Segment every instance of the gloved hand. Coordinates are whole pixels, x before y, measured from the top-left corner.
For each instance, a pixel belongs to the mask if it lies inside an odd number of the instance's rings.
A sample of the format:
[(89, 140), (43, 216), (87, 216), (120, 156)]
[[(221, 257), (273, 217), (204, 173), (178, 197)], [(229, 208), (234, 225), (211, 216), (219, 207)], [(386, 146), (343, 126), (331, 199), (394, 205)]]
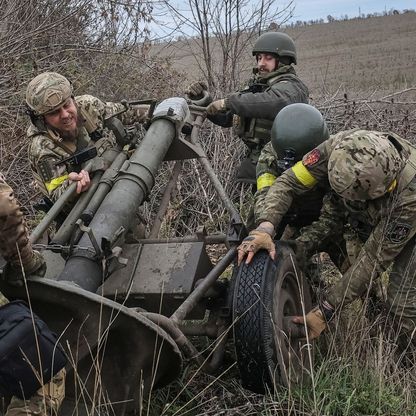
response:
[(148, 114), (150, 107), (150, 105), (146, 104), (141, 104), (136, 106), (135, 106), (137, 118), (139, 118), (137, 120), (141, 123), (148, 121)]
[(192, 84), (187, 88), (185, 92), (191, 100), (197, 100), (202, 98), (203, 94), (203, 92), (207, 90), (207, 86), (205, 82), (201, 81), (200, 81), (192, 83)]
[[(29, 262), (22, 267), (24, 267), (25, 275), (27, 276), (35, 274), (42, 277), (46, 274), (46, 263), (41, 253), (33, 249), (33, 255)], [(5, 269), (4, 273), (6, 279), (9, 284), (19, 287), (23, 285), (24, 278), (23, 277), (21, 266), (20, 264), (8, 264)]]
[(311, 311), (307, 313), (305, 317), (301, 316), (296, 316), (292, 318), (294, 323), (303, 325), (306, 323), (308, 330), (308, 334), (309, 340), (312, 340), (320, 336), (320, 335), (327, 327), (327, 323), (332, 317), (334, 313), (334, 309), (328, 302), (324, 302), (323, 305), (314, 307)]
[(226, 103), (225, 99), (222, 99), (214, 101), (206, 107), (207, 114), (210, 115), (214, 115), (218, 113), (219, 112), (223, 112), (227, 110)]
[(240, 265), (244, 257), (247, 255), (246, 264), (249, 264), (257, 251), (261, 249), (266, 249), (269, 253), (273, 260), (275, 256), (275, 245), (269, 233), (256, 230), (254, 230), (249, 233), (249, 236), (244, 239), (238, 248), (238, 265)]

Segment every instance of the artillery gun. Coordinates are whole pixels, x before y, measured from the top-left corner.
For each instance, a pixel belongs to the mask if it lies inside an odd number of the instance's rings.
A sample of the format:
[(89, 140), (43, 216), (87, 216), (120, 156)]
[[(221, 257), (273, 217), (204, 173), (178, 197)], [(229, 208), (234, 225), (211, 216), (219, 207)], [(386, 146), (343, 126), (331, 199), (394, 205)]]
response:
[[(282, 242), (278, 243), (278, 259), (273, 262), (265, 252), (259, 252), (249, 266), (235, 264), (237, 247), (247, 233), (239, 214), (214, 172), (199, 142), (198, 135), (205, 118), (205, 107), (179, 98), (171, 98), (163, 101), (155, 108), (144, 138), (138, 143), (136, 130), (125, 128), (115, 116), (108, 122), (107, 127), (112, 129), (119, 144), (84, 164), (83, 168), (93, 172), (91, 188), (80, 196), (48, 246), (35, 244), (75, 192), (75, 184), (71, 185), (32, 233), (31, 240), (35, 247), (42, 249), (48, 265), (46, 278), (32, 277), (27, 280), (27, 290), (1, 283), (1, 289), (9, 298), (27, 298), (34, 311), (57, 333), (69, 359), (66, 387), (67, 395), (62, 415), (71, 415), (76, 407), (78, 414), (92, 414), (88, 409), (94, 408), (99, 415), (100, 409), (111, 408), (111, 413), (119, 415), (139, 413), (142, 401), (152, 389), (165, 386), (180, 375), (184, 360), (195, 360), (203, 371), (215, 373), (222, 365), (227, 342), (233, 341), (243, 386), (256, 392), (300, 381), (310, 368), (312, 353), (303, 340), (288, 330), (291, 316), (301, 314), (310, 309), (309, 289), (296, 265), (291, 248)], [(207, 235), (203, 229), (185, 237), (157, 239), (158, 232), (184, 159), (198, 159), (229, 214), (229, 228), (226, 234)], [(165, 160), (176, 160), (172, 175), (165, 189), (149, 238), (127, 243), (125, 236), (134, 223), (136, 210), (150, 194), (159, 168)], [(208, 245), (225, 245), (228, 251), (214, 266), (206, 251)], [(214, 339), (210, 352), (200, 352), (190, 340), (195, 336), (205, 336)], [(220, 279), (221, 275), (232, 264), (232, 279)]]

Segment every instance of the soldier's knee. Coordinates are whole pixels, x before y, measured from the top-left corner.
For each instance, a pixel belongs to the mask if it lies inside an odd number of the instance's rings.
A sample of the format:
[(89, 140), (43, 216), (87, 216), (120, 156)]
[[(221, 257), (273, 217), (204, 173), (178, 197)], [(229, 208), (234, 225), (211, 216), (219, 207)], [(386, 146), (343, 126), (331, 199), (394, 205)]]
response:
[(50, 382), (40, 388), (33, 396), (26, 400), (15, 397), (13, 397), (7, 410), (5, 416), (36, 416), (34, 415), (43, 416), (53, 416), (57, 415), (60, 407), (61, 406), (65, 396), (65, 379), (66, 373), (65, 369), (62, 369), (54, 376)]

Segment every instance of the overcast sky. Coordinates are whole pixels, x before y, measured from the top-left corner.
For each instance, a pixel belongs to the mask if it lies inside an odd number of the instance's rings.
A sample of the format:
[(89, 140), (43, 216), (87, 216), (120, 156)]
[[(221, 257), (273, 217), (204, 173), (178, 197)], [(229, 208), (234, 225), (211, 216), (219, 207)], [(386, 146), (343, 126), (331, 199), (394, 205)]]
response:
[(293, 20), (298, 20), (305, 21), (322, 18), (326, 19), (328, 15), (338, 18), (342, 15), (346, 14), (350, 17), (358, 16), (360, 10), (361, 14), (366, 14), (376, 12), (381, 12), (385, 10), (395, 9), (399, 10), (408, 9), (416, 9), (416, 0), (388, 0), (294, 0), (295, 8)]

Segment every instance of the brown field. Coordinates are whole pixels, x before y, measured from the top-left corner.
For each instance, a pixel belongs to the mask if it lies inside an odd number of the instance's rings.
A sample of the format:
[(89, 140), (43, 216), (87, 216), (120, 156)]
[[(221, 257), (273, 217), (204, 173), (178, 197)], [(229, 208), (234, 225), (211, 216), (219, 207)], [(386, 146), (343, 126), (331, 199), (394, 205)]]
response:
[[(297, 71), (310, 88), (312, 96), (335, 91), (372, 91), (389, 92), (416, 86), (416, 13), (405, 14), (344, 21), (304, 26), (283, 30), (295, 39), (298, 52), (298, 62)], [(192, 79), (196, 79), (201, 75), (191, 52), (184, 42), (176, 42), (164, 48), (162, 53), (173, 58), (174, 68), (185, 73)], [(247, 61), (242, 63), (242, 81), (248, 76), (254, 61), (251, 57), (251, 50), (247, 49)], [(160, 47), (155, 47), (153, 53), (160, 53)]]

